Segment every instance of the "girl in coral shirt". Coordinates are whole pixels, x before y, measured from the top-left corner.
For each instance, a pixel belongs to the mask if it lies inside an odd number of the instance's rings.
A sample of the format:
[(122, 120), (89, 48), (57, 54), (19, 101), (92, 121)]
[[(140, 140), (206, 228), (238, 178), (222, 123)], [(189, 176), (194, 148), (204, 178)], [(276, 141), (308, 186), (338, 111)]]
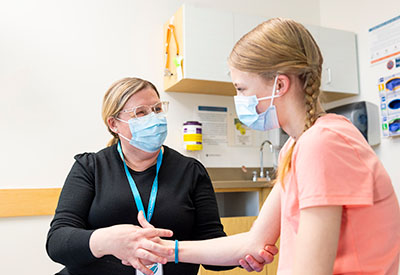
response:
[[(267, 244), (274, 244), (280, 235), (280, 252), (278, 274), (316, 274), (376, 274), (397, 275), (399, 266), (400, 236), (400, 216), (399, 205), (389, 177), (382, 164), (359, 131), (345, 117), (325, 113), (319, 101), (323, 57), (315, 41), (307, 30), (300, 24), (291, 20), (277, 18), (266, 21), (241, 38), (233, 48), (229, 60), (232, 79), (237, 91), (235, 98), (236, 111), (240, 120), (252, 129), (267, 130), (280, 127), (291, 136), (281, 152), (277, 180), (250, 232), (206, 241), (182, 242), (159, 241), (176, 252), (168, 260), (217, 265), (235, 265), (247, 254), (253, 255), (256, 261), (263, 262), (258, 253)], [(141, 219), (143, 226), (149, 226)]]

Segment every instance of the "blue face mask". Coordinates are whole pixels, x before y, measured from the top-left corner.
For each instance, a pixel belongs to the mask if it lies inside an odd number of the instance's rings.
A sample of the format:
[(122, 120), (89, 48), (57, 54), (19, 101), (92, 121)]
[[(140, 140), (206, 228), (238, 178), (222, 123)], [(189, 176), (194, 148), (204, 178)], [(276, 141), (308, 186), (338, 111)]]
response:
[[(257, 98), (255, 95), (251, 96), (236, 96), (234, 97), (236, 112), (240, 121), (247, 126), (252, 129), (256, 130), (265, 131), (277, 128), (280, 128), (275, 105), (273, 105), (273, 101), (275, 97), (279, 97), (279, 95), (275, 96), (276, 86), (278, 75), (275, 78), (273, 87), (272, 96), (265, 97), (261, 98)], [(266, 100), (268, 99), (272, 99), (270, 105), (266, 111), (260, 114), (257, 114), (256, 107), (261, 100)]]
[(137, 118), (132, 118), (128, 121), (122, 120), (118, 118), (117, 119), (122, 122), (128, 123), (131, 131), (132, 137), (130, 140), (122, 135), (118, 134), (124, 139), (128, 140), (131, 145), (141, 150), (148, 152), (154, 152), (158, 151), (164, 142), (166, 138), (167, 134), (167, 121), (164, 113), (160, 113), (156, 114), (153, 112), (145, 116)]

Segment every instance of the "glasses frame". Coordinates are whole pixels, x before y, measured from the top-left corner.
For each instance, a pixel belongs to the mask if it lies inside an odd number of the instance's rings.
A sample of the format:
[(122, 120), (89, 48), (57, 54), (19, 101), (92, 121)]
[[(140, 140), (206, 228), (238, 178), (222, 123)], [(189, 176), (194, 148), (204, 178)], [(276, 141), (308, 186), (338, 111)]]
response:
[[(138, 108), (145, 107), (149, 107), (151, 111), (149, 114), (152, 112), (156, 113), (166, 113), (168, 112), (169, 102), (167, 101), (161, 101), (159, 102), (158, 102), (153, 105), (140, 105), (129, 109), (125, 109), (118, 112), (117, 116), (121, 113), (127, 113), (129, 114), (131, 118), (139, 118), (144, 116), (137, 117), (139, 116), (136, 115), (136, 111)], [(162, 111), (160, 112), (156, 112), (156, 106), (160, 104), (164, 107)], [(164, 110), (165, 109), (167, 110)]]

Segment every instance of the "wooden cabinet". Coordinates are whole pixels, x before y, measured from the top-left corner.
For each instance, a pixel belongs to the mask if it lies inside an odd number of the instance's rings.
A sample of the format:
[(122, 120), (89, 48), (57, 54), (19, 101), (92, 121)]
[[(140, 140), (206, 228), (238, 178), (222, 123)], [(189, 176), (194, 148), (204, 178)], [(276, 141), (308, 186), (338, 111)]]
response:
[[(176, 42), (171, 38), (169, 57), (166, 61), (173, 75), (164, 75), (164, 89), (168, 91), (193, 93), (227, 95), (232, 96), (236, 94), (235, 90), (230, 80), (227, 59), (235, 43), (245, 34), (259, 24), (268, 19), (261, 16), (247, 15), (200, 7), (192, 4), (185, 4), (178, 10), (164, 26), (164, 39), (166, 39), (167, 27), (171, 23), (175, 26), (180, 53), (183, 58), (181, 67), (176, 67), (173, 61), (176, 54)], [(320, 46), (324, 59), (321, 88), (325, 93), (324, 101), (330, 101), (359, 94), (358, 66), (356, 36), (351, 32), (316, 26), (306, 25)], [(182, 72), (177, 74), (177, 68)]]

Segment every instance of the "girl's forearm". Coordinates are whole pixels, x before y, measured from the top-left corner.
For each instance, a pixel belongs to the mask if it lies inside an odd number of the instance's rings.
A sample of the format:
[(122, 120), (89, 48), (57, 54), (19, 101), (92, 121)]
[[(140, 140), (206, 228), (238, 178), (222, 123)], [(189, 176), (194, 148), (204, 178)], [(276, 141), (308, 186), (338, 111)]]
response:
[[(258, 254), (267, 244), (271, 245), (275, 244), (280, 234), (280, 185), (274, 187), (263, 206), (258, 217), (249, 232), (239, 234), (226, 237), (200, 241), (185, 241), (179, 242), (179, 247), (178, 252), (179, 262), (226, 266), (235, 265), (239, 265), (238, 261), (248, 255), (252, 255), (259, 263), (264, 261)], [(175, 248), (175, 243), (172, 241), (165, 241), (161, 241), (170, 248)], [(173, 254), (167, 261), (174, 261), (175, 258)]]
[[(243, 258), (247, 255), (252, 255), (261, 262), (264, 260), (258, 256), (258, 252), (263, 248), (263, 244), (252, 238), (250, 232), (240, 234), (201, 241), (183, 241), (179, 242), (178, 257), (179, 262), (226, 266), (238, 265), (239, 259)], [(175, 248), (175, 242), (171, 241), (166, 241), (169, 248)], [(170, 256), (167, 261), (175, 261), (175, 255)]]

